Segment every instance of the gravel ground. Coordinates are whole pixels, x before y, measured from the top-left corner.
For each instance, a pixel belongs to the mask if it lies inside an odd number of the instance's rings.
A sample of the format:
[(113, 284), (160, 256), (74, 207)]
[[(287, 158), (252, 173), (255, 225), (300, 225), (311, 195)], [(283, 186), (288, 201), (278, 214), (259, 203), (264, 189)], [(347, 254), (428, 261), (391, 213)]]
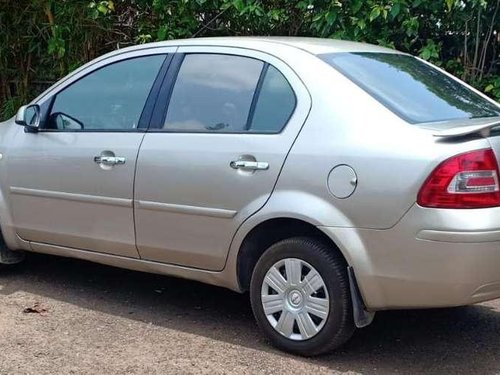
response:
[[(235, 373), (239, 374), (324, 373), (370, 374), (383, 373), (461, 373), (500, 374), (500, 301), (456, 309), (390, 312), (379, 313), (371, 326), (359, 331), (345, 347), (333, 354), (313, 359), (307, 359), (284, 354), (270, 347), (259, 333), (253, 320), (247, 296), (193, 282), (123, 270), (75, 260), (32, 254), (21, 268), (0, 270), (0, 374), (191, 374)], [(40, 313), (22, 312), (36, 304)]]

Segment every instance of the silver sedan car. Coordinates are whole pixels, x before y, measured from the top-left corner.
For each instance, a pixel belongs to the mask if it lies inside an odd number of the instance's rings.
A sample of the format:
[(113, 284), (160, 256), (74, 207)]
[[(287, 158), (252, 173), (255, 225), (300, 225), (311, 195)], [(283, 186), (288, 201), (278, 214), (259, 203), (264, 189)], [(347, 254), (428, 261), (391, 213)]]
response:
[(0, 250), (0, 263), (18, 263), (27, 251), (73, 257), (124, 268), (192, 279), (249, 294), (256, 321), (271, 343), (284, 350), (301, 355), (318, 355), (340, 346), (359, 328), (369, 325), (377, 310), (461, 306), (500, 297), (500, 105), (451, 75), (413, 56), (377, 46), (341, 41), (300, 38), (215, 38), (162, 42), (118, 50), (90, 62), (55, 84), (0, 127), (0, 224), (4, 242)]

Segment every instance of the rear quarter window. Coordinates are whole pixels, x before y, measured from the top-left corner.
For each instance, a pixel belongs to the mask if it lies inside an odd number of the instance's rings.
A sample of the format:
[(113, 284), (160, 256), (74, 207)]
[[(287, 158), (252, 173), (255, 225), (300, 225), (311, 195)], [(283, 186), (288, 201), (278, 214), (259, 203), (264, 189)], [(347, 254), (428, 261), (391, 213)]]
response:
[(407, 121), (413, 124), (461, 119), (491, 117), (500, 116), (500, 108), (471, 90), (466, 86), (438, 70), (414, 57), (407, 55), (387, 53), (333, 53), (320, 55), (320, 58), (339, 71), (392, 111)]
[(255, 110), (251, 121), (249, 131), (259, 133), (279, 133), (285, 127), (295, 108), (296, 104), (296, 98), (292, 88), (286, 79), (274, 66), (269, 66), (264, 76), (263, 83), (256, 101)]

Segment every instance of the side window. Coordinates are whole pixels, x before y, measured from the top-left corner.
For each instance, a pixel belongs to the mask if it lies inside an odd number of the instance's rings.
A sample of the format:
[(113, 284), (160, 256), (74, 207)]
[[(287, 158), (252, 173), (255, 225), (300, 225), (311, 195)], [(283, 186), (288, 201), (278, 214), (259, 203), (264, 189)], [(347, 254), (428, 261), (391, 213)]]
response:
[(279, 133), (285, 126), (294, 111), (296, 104), (296, 98), (292, 88), (286, 79), (277, 69), (272, 66), (268, 66), (256, 103), (249, 131), (259, 133)]
[(152, 86), (166, 55), (153, 55), (130, 59), (111, 64), (89, 74), (57, 94), (53, 103), (48, 123), (48, 128), (63, 130), (132, 130), (137, 128), (141, 114)]
[(241, 56), (214, 54), (186, 54), (180, 69), (172, 93), (166, 118), (163, 129), (171, 131), (214, 132), (240, 132), (247, 131), (247, 125), (254, 94), (264, 65), (262, 61)]

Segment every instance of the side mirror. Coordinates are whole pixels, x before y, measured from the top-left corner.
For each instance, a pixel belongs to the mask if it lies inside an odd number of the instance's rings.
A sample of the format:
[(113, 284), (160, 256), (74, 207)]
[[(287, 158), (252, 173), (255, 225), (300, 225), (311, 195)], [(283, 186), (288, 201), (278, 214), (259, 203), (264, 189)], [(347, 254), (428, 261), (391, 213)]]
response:
[(57, 129), (72, 130), (80, 130), (84, 129), (83, 123), (75, 118), (63, 113), (59, 112), (55, 112), (50, 115), (49, 122), (55, 124), (57, 127)]
[(36, 104), (32, 105), (26, 105), (21, 107), (18, 111), (15, 119), (15, 123), (19, 125), (24, 126), (27, 131), (37, 132), (40, 125), (41, 119), (41, 113), (40, 106)]

